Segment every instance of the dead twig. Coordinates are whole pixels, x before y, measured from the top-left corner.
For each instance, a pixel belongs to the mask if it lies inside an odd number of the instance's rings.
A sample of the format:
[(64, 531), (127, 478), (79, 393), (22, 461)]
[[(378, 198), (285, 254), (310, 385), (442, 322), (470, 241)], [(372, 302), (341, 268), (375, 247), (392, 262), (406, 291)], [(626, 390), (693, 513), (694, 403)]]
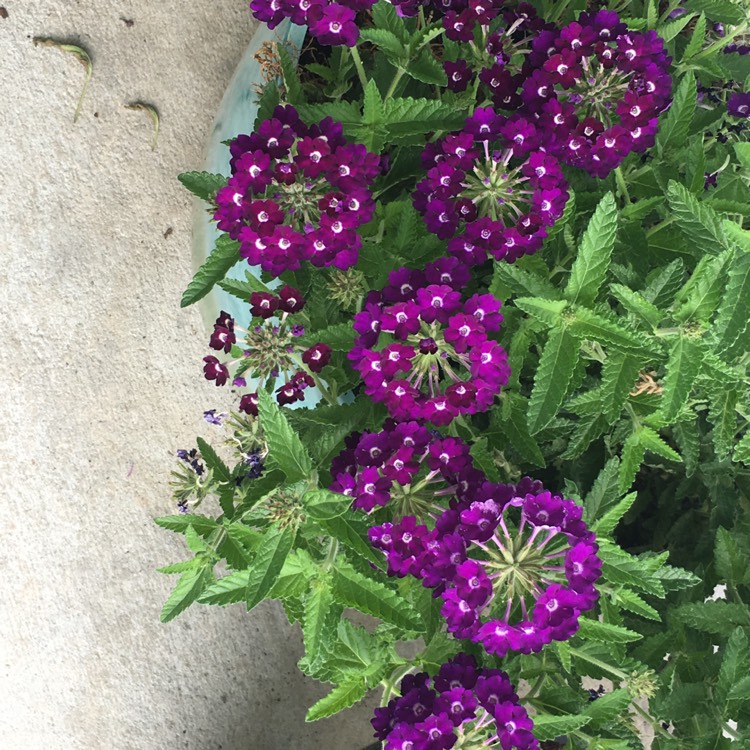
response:
[(157, 109), (152, 105), (138, 101), (125, 105), (126, 109), (137, 111), (144, 111), (148, 113), (153, 123), (154, 129), (154, 133), (152, 143), (152, 151), (156, 151), (160, 125), (160, 118)]
[(88, 52), (83, 48), (77, 45), (63, 42), (49, 38), (35, 37), (33, 41), (35, 45), (53, 47), (70, 54), (74, 55), (84, 68), (86, 72), (85, 82), (74, 114), (73, 123), (77, 122), (81, 113), (83, 102), (87, 93), (89, 85), (93, 72), (93, 62)]

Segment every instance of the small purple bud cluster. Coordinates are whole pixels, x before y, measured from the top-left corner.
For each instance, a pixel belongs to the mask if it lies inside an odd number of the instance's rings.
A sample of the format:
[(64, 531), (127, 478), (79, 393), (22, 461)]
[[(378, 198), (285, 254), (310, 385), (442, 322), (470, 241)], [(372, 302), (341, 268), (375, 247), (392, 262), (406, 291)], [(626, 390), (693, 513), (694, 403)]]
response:
[(334, 267), (344, 270), (356, 265), (361, 239), (356, 229), (373, 218), (375, 206), (368, 186), (380, 172), (380, 158), (361, 145), (348, 143), (343, 136), (342, 125), (328, 118), (313, 126), (305, 126), (294, 107), (287, 105), (275, 108), (272, 118), (262, 122), (252, 135), (240, 135), (230, 144), (232, 173), (227, 185), (217, 192), (215, 218), (219, 229), (241, 243), (241, 255), (252, 265), (258, 265), (270, 275), (279, 276), (283, 271), (299, 269), (303, 260), (319, 267)]
[(456, 498), (430, 529), (411, 516), (370, 529), (371, 543), (386, 553), (390, 575), (418, 577), (443, 600), (442, 612), (451, 633), (483, 645), (487, 652), (503, 658), (509, 651), (536, 652), (552, 641), (569, 639), (578, 629), (580, 613), (592, 609), (599, 595), (594, 585), (602, 570), (595, 537), (582, 520), (582, 508), (575, 503), (543, 490), (539, 482), (526, 478), (516, 487), (485, 482), (472, 498)]
[[(501, 324), (500, 302), (491, 294), (475, 295), (464, 301), (460, 289), (469, 272), (453, 259), (443, 259), (428, 266), (424, 272), (402, 268), (390, 274), (388, 286), (379, 292), (370, 292), (363, 310), (355, 316), (354, 327), (359, 336), (348, 357), (364, 380), (365, 391), (374, 401), (383, 402), (396, 420), (423, 420), (438, 425), (446, 425), (459, 415), (487, 411), (510, 375), (506, 351), (488, 335), (497, 332)], [(382, 344), (386, 337), (391, 343)]]
[[(286, 285), (276, 294), (255, 291), (251, 296), (251, 313), (259, 322), (250, 326), (249, 330), (241, 329), (229, 314), (222, 311), (215, 323), (209, 346), (228, 355), (234, 351), (234, 358), (227, 362), (220, 361), (216, 356), (210, 355), (204, 358), (204, 377), (220, 386), (225, 385), (230, 376), (230, 368), (234, 368), (232, 384), (238, 388), (246, 388), (245, 372), (258, 382), (259, 388), (266, 382), (284, 376), (284, 383), (275, 391), (278, 403), (284, 405), (304, 400), (304, 389), (316, 385), (312, 373), (320, 373), (330, 361), (332, 350), (327, 344), (318, 343), (311, 347), (301, 346), (294, 341), (305, 332), (301, 326), (290, 323), (290, 316), (304, 309), (305, 301), (300, 291)], [(241, 398), (239, 407), (242, 412), (258, 416), (258, 401), (256, 392), (244, 394)], [(241, 346), (238, 341), (236, 330), (245, 335)]]
[(206, 470), (199, 460), (199, 455), (197, 449), (194, 448), (189, 451), (182, 449), (177, 450), (176, 454), (179, 459), (187, 464), (198, 476), (202, 476)]
[(347, 438), (345, 450), (332, 462), (331, 473), (335, 480), (330, 489), (352, 497), (354, 507), (369, 513), (378, 508), (390, 504), (396, 517), (412, 514), (421, 517), (431, 514), (440, 515), (445, 508), (436, 503), (442, 497), (463, 497), (483, 481), (483, 475), (474, 468), (468, 445), (460, 439), (451, 437), (443, 438), (415, 421), (395, 423), (388, 419), (382, 430), (377, 432), (354, 433)]
[(554, 35), (542, 34), (533, 42), (533, 53), (538, 62), (538, 68), (524, 80), (521, 92), (523, 104), (521, 111), (534, 120), (545, 135), (545, 148), (566, 163), (580, 168), (599, 178), (604, 178), (632, 152), (642, 153), (654, 144), (658, 115), (670, 104), (671, 78), (667, 70), (672, 59), (667, 56), (663, 40), (653, 31), (638, 33), (628, 31), (615, 12), (603, 9), (594, 14), (585, 13)]
[(478, 667), (474, 657), (462, 653), (442, 665), (433, 679), (426, 673), (404, 676), (400, 687), (401, 697), (391, 699), (386, 706), (375, 709), (375, 716), (371, 721), (377, 738), (384, 743), (384, 750), (449, 750), (453, 748), (496, 748), (504, 750), (536, 750), (538, 743), (532, 734), (533, 722), (519, 702), (519, 698), (507, 674), (501, 670)]
[(489, 256), (512, 261), (541, 247), (547, 229), (561, 216), (569, 196), (565, 179), (558, 161), (542, 149), (544, 134), (531, 121), (515, 115), (509, 118), (499, 115), (491, 108), (477, 108), (467, 120), (463, 130), (426, 146), (422, 156), (423, 165), (428, 170), (426, 178), (418, 183), (413, 202), (416, 209), (423, 214), (427, 228), (441, 239), (449, 239), (448, 248), (450, 253), (469, 266), (483, 263)]
[(270, 29), (276, 28), (285, 18), (289, 18), (295, 24), (308, 27), (311, 34), (320, 44), (328, 46), (341, 46), (354, 47), (359, 37), (359, 29), (355, 21), (357, 12), (368, 10), (375, 4), (375, 0), (340, 0), (336, 3), (325, 0), (252, 0), (250, 8), (255, 18), (267, 24)]

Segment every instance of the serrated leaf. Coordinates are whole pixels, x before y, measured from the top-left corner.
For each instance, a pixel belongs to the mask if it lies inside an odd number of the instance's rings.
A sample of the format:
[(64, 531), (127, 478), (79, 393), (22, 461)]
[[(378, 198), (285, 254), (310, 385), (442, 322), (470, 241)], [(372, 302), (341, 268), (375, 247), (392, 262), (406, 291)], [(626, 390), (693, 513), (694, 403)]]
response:
[(700, 52), (704, 45), (707, 25), (705, 13), (702, 13), (695, 24), (691, 37), (686, 47), (682, 57), (683, 62), (689, 60)]
[(640, 440), (638, 432), (632, 432), (625, 441), (622, 451), (618, 486), (620, 494), (625, 493), (632, 485), (644, 458), (645, 453), (645, 449)]
[(676, 340), (670, 352), (667, 363), (659, 414), (664, 423), (668, 424), (674, 420), (686, 404), (701, 366), (703, 347), (698, 340), (681, 335)]
[(618, 457), (612, 457), (605, 465), (599, 473), (584, 501), (585, 517), (588, 524), (592, 524), (605, 511), (616, 503), (619, 496), (618, 481), (620, 463)]
[[(504, 262), (494, 262), (493, 279), (490, 286), (490, 293), (498, 295), (495, 290), (504, 285), (515, 295), (534, 297), (554, 301), (560, 296), (559, 291), (546, 279), (517, 265)], [(553, 306), (552, 310), (564, 310), (565, 305)]]
[(195, 602), (212, 579), (211, 567), (207, 564), (181, 575), (182, 576), (162, 608), (159, 620), (163, 623), (169, 622), (194, 602)]
[(205, 590), (200, 596), (199, 603), (224, 606), (245, 601), (248, 582), (250, 574), (250, 570), (240, 570), (232, 573), (219, 579)]
[(609, 423), (601, 413), (584, 415), (576, 424), (575, 429), (568, 439), (568, 444), (565, 451), (559, 456), (564, 460), (573, 460), (578, 458), (584, 454), (594, 440), (600, 437), (609, 428)]
[(727, 458), (734, 444), (734, 438), (737, 427), (736, 407), (738, 400), (738, 391), (736, 387), (729, 387), (719, 389), (709, 395), (709, 420), (713, 427), (712, 437), (717, 459), (722, 460)]
[(717, 600), (682, 605), (672, 610), (673, 617), (688, 626), (706, 633), (728, 636), (737, 626), (750, 626), (750, 615), (746, 606), (734, 603)]
[(680, 462), (683, 460), (678, 453), (668, 445), (658, 433), (649, 427), (643, 426), (638, 428), (637, 433), (640, 444), (647, 450), (668, 460)]
[(398, 15), (394, 6), (386, 0), (379, 0), (372, 9), (373, 20), (376, 27), (380, 29), (385, 29), (397, 37), (404, 44), (408, 44), (410, 35), (402, 18)]
[(250, 272), (247, 272), (245, 281), (238, 279), (230, 278), (226, 278), (218, 282), (218, 286), (228, 293), (250, 304), (253, 292), (262, 292), (267, 293), (271, 292), (268, 286)]
[(736, 537), (733, 533), (720, 526), (716, 532), (715, 549), (715, 563), (716, 571), (722, 579), (732, 585), (745, 584), (750, 582), (750, 569), (747, 564), (746, 540)]
[(569, 322), (568, 328), (571, 334), (580, 338), (593, 340), (616, 348), (622, 351), (637, 354), (643, 354), (647, 352), (647, 338), (641, 333), (633, 331), (605, 316), (583, 307), (578, 307), (575, 311), (574, 316)]
[(729, 24), (740, 24), (744, 19), (741, 7), (730, 0), (686, 0), (682, 4), (690, 10), (699, 12), (704, 10), (709, 19), (722, 23)]
[(368, 690), (364, 680), (357, 678), (334, 687), (331, 692), (308, 709), (305, 719), (307, 723), (331, 716), (359, 702), (366, 694)]
[(315, 582), (305, 601), (305, 611), (303, 625), (303, 636), (306, 656), (312, 664), (316, 661), (320, 653), (323, 644), (328, 614), (334, 604), (333, 595), (327, 580), (320, 580)]
[(727, 696), (728, 701), (745, 701), (750, 700), (750, 675), (746, 675), (740, 679), (731, 687)]
[(660, 37), (666, 42), (670, 41), (680, 34), (680, 33), (695, 16), (690, 13), (686, 13), (678, 18), (670, 21), (660, 26), (657, 31)]
[(383, 147), (385, 138), (384, 115), (384, 110), (382, 97), (374, 80), (370, 80), (365, 91), (362, 121), (361, 126), (357, 128), (358, 139), (369, 151), (379, 154)]
[(603, 572), (606, 579), (610, 582), (632, 587), (640, 590), (647, 594), (663, 598), (665, 594), (665, 588), (661, 580), (655, 576), (661, 574), (665, 566), (660, 558), (645, 559), (632, 556), (613, 543), (605, 539), (598, 540), (600, 548), (600, 556), (603, 562)]
[(602, 382), (600, 393), (603, 412), (609, 423), (613, 423), (620, 414), (628, 396), (639, 376), (641, 365), (641, 359), (623, 352), (612, 351), (608, 356), (602, 370)]
[(536, 441), (530, 434), (527, 421), (527, 412), (528, 400), (518, 394), (507, 392), (506, 397), (511, 403), (506, 415), (505, 410), (492, 410), (491, 415), (492, 423), (504, 434), (512, 446), (521, 456), (525, 460), (532, 464), (543, 468), (545, 464), (545, 459)]
[(157, 572), (164, 574), (178, 574), (187, 572), (192, 570), (195, 568), (203, 565), (203, 560), (199, 557), (194, 557), (192, 559), (171, 564), (157, 569)]
[(334, 102), (327, 102), (324, 104), (307, 104), (299, 105), (297, 109), (300, 115), (305, 122), (310, 123), (317, 122), (328, 116), (342, 123), (346, 134), (351, 134), (353, 128), (360, 125), (362, 121), (362, 114), (360, 106), (357, 102), (343, 100)]
[(637, 498), (637, 493), (633, 492), (627, 495), (597, 521), (592, 525), (592, 530), (599, 536), (611, 536), (614, 529), (633, 504)]
[(620, 284), (611, 284), (610, 288), (614, 296), (623, 306), (626, 310), (637, 318), (649, 328), (653, 330), (666, 315), (638, 292), (632, 290)]
[(597, 641), (605, 643), (626, 643), (638, 640), (644, 637), (639, 633), (635, 632), (621, 626), (584, 618), (579, 619), (579, 630), (577, 635), (585, 639)]
[(671, 180), (668, 185), (667, 194), (668, 203), (677, 225), (681, 229), (692, 248), (699, 249), (701, 254), (706, 253), (717, 255), (727, 247), (726, 237), (719, 217), (708, 205), (697, 198), (678, 182)]
[(211, 446), (203, 438), (197, 437), (197, 447), (208, 468), (212, 470), (215, 477), (222, 482), (227, 482), (231, 481), (231, 472), (226, 465)]
[(671, 591), (680, 590), (694, 586), (701, 583), (701, 579), (693, 573), (678, 567), (668, 565), (664, 565), (655, 572), (655, 576), (659, 579), (666, 590)]
[(183, 308), (193, 304), (207, 295), (217, 282), (224, 278), (228, 272), (240, 259), (239, 251), (240, 245), (225, 234), (218, 238), (214, 249), (196, 273), (183, 294), (180, 305)]
[(280, 103), (280, 95), (279, 86), (276, 80), (269, 80), (263, 87), (262, 93), (258, 101), (258, 108), (257, 113), (253, 127), (253, 131), (256, 131), (262, 122), (271, 118), (275, 109)]
[(332, 587), (336, 599), (345, 606), (353, 608), (409, 631), (421, 632), (423, 628), (418, 618), (407, 602), (387, 586), (361, 574), (349, 566), (341, 565), (334, 570)]
[(563, 325), (552, 329), (539, 362), (528, 407), (527, 421), (531, 435), (540, 431), (553, 420), (566, 397), (571, 386), (573, 373), (580, 355), (578, 342)]
[(562, 735), (566, 735), (588, 724), (591, 720), (590, 716), (578, 715), (557, 716), (546, 714), (537, 714), (533, 716), (534, 725), (533, 733), (537, 740), (543, 741), (548, 740), (553, 740)]
[(637, 593), (629, 589), (620, 589), (614, 594), (616, 604), (621, 608), (629, 611), (651, 620), (660, 621), (661, 618), (657, 610), (650, 605)]
[(263, 390), (259, 390), (259, 414), (260, 420), (270, 453), (291, 483), (311, 478), (312, 472), (312, 460), (296, 432), (292, 430), (285, 416), (269, 394)]
[(276, 49), (282, 73), (282, 78), (286, 92), (285, 101), (296, 106), (304, 102), (305, 98), (301, 82), (299, 76), (297, 62), (293, 61), (288, 51), (283, 44), (276, 44)]
[(316, 523), (329, 535), (339, 540), (340, 543), (370, 562), (382, 568), (384, 567), (384, 557), (382, 553), (372, 547), (367, 538), (367, 525), (363, 519), (362, 514), (348, 510), (344, 514), (326, 519), (317, 519)]
[(695, 110), (697, 101), (697, 86), (695, 76), (691, 73), (686, 73), (675, 91), (672, 104), (660, 122), (656, 142), (659, 153), (664, 154), (684, 147)]
[(463, 125), (466, 117), (465, 111), (433, 99), (404, 97), (391, 99), (385, 102), (384, 123), (388, 133), (389, 140), (394, 141), (411, 136), (424, 136), (435, 131), (450, 131), (458, 129)]
[(746, 464), (750, 464), (750, 432), (747, 432), (742, 438), (736, 446), (733, 455), (733, 460), (736, 462), (741, 462)]
[(249, 574), (246, 592), (246, 601), (247, 609), (250, 610), (262, 601), (268, 595), (276, 581), (291, 550), (295, 539), (295, 530), (291, 527), (279, 528), (271, 525), (266, 531), (263, 540), (257, 550), (252, 565), (248, 570)]
[(296, 339), (295, 343), (300, 346), (305, 347), (311, 347), (318, 343), (323, 343), (329, 346), (335, 351), (348, 351), (353, 347), (356, 335), (351, 323), (340, 323), (310, 333)]
[(227, 185), (227, 177), (223, 175), (196, 171), (179, 174), (177, 179), (192, 193), (206, 202), (212, 202), (218, 190)]
[(192, 514), (181, 514), (168, 516), (160, 517), (153, 520), (160, 527), (173, 531), (181, 533), (185, 533), (189, 526), (191, 527), (202, 536), (206, 536), (217, 528), (218, 524), (216, 520), (204, 516)]
[(610, 192), (605, 195), (599, 203), (583, 235), (576, 259), (573, 265), (565, 291), (565, 296), (574, 303), (593, 304), (606, 277), (617, 233), (618, 217), (614, 195)]
[(691, 478), (697, 469), (700, 456), (700, 434), (697, 419), (680, 422), (673, 426), (672, 431), (685, 465), (686, 476)]
[(716, 343), (716, 349), (719, 353), (732, 349), (737, 343), (742, 343), (742, 348), (746, 348), (748, 328), (750, 327), (750, 252), (737, 252), (728, 269), (728, 278), (727, 283), (712, 330)]
[(470, 454), (475, 464), (488, 478), (492, 482), (500, 482), (500, 475), (498, 467), (493, 458), (488, 447), (488, 439), (485, 437), (479, 437), (473, 441), (470, 450)]
[(643, 292), (643, 296), (658, 308), (663, 308), (670, 304), (681, 285), (684, 272), (684, 262), (680, 259), (676, 259), (661, 269), (657, 270), (654, 274), (649, 276), (648, 282)]
[(395, 33), (383, 28), (362, 28), (360, 31), (360, 36), (362, 40), (376, 45), (390, 62), (396, 67), (404, 66), (408, 59), (408, 53), (404, 43), (399, 38)]
[(563, 313), (569, 305), (565, 300), (551, 300), (540, 298), (522, 297), (513, 300), (515, 306), (549, 326), (556, 326), (561, 322)]
[(718, 682), (716, 688), (716, 700), (719, 705), (725, 704), (732, 687), (743, 677), (747, 676), (750, 671), (750, 648), (747, 635), (743, 628), (737, 627), (731, 634), (723, 650), (724, 654), (720, 668)]
[(315, 520), (329, 520), (342, 515), (351, 508), (352, 500), (350, 496), (324, 489), (316, 489), (308, 492), (303, 496), (303, 504), (308, 514)]
[(409, 62), (407, 73), (412, 77), (421, 82), (432, 85), (447, 86), (447, 77), (442, 66), (434, 57), (429, 49), (424, 49), (417, 58)]
[(676, 296), (673, 317), (684, 324), (691, 321), (706, 325), (721, 301), (722, 290), (724, 286), (724, 268), (731, 254), (727, 252), (717, 257), (705, 256), (700, 261), (691, 277)]
[(613, 721), (626, 712), (631, 702), (631, 698), (627, 689), (621, 688), (605, 694), (589, 704), (584, 711), (584, 715), (588, 716), (595, 727)]

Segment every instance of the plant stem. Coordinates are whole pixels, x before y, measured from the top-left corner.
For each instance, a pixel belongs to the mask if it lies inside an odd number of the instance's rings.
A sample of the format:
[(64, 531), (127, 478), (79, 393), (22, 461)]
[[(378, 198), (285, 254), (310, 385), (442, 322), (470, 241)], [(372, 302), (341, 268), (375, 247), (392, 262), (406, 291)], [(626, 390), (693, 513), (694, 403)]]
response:
[(621, 168), (618, 166), (615, 170), (615, 179), (621, 195), (627, 204), (631, 203), (631, 199), (629, 193)]
[(350, 48), (350, 53), (356, 69), (363, 91), (367, 89), (368, 81), (360, 55), (356, 46)]
[(747, 21), (738, 26), (730, 33), (724, 37), (719, 39), (685, 62), (697, 61), (711, 55), (715, 52), (720, 50), (731, 42), (734, 38), (743, 34), (750, 28), (750, 23)]
[(384, 98), (384, 102), (388, 100), (392, 97), (395, 92), (397, 86), (406, 71), (403, 68), (399, 67)]
[(669, 217), (665, 219), (657, 224), (646, 230), (646, 237), (648, 238), (662, 229), (668, 226), (674, 222), (674, 217)]
[(331, 538), (329, 545), (329, 549), (323, 566), (325, 570), (330, 570), (334, 563), (338, 552), (339, 546), (339, 541), (335, 538)]

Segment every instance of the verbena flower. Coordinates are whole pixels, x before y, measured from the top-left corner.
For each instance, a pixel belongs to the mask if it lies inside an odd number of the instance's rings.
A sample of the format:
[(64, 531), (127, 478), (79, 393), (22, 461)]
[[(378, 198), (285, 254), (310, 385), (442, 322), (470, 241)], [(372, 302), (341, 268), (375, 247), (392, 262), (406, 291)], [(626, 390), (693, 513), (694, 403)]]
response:
[(545, 491), (538, 482), (525, 478), (518, 486), (484, 483), (474, 496), (453, 501), (450, 508), (428, 526), (408, 516), (393, 524), (387, 523), (369, 530), (372, 544), (386, 553), (390, 575), (414, 575), (443, 599), (442, 611), (450, 632), (483, 645), (489, 653), (502, 657), (510, 651), (535, 652), (551, 641), (568, 639), (577, 631), (580, 614), (594, 607), (598, 595), (594, 585), (602, 570), (594, 535), (582, 520), (581, 506)]
[(355, 22), (356, 12), (369, 9), (375, 4), (375, 0), (340, 0), (336, 3), (325, 0), (252, 0), (250, 8), (255, 18), (267, 24), (270, 29), (274, 29), (286, 18), (291, 19), (293, 23), (308, 26), (311, 33), (322, 45), (354, 47), (359, 37), (359, 30)]
[(380, 170), (380, 158), (361, 145), (348, 143), (343, 136), (342, 125), (327, 117), (316, 125), (305, 126), (294, 108), (287, 105), (275, 109), (272, 118), (261, 123), (253, 134), (239, 136), (230, 144), (232, 173), (227, 185), (217, 192), (215, 218), (219, 228), (241, 243), (241, 255), (252, 265), (260, 265), (263, 270), (276, 277), (285, 271), (299, 269), (303, 261), (310, 261), (314, 266), (347, 269), (356, 264), (361, 241), (356, 228), (372, 219), (375, 205), (368, 187)]
[(582, 13), (578, 20), (562, 28), (553, 40), (541, 35), (534, 43), (534, 54), (538, 67), (524, 82), (521, 95), (524, 102), (523, 113), (536, 122), (545, 135), (545, 148), (568, 164), (584, 169), (595, 177), (604, 178), (632, 152), (643, 152), (654, 144), (659, 114), (669, 105), (671, 93), (671, 78), (667, 70), (671, 59), (667, 56), (663, 40), (652, 31), (640, 33), (628, 31), (615, 12), (603, 9), (594, 14)]
[(746, 92), (742, 93), (734, 93), (727, 99), (727, 111), (730, 116), (740, 118), (750, 118), (750, 92)]
[(464, 496), (483, 481), (483, 475), (474, 468), (468, 444), (457, 438), (449, 437), (445, 438), (414, 421), (398, 423), (387, 420), (382, 430), (378, 432), (354, 433), (347, 438), (344, 450), (333, 460), (331, 470), (334, 481), (330, 489), (353, 497), (353, 507), (369, 512), (386, 505), (392, 510), (394, 517), (439, 515), (446, 509), (448, 498)]
[(550, 226), (561, 216), (568, 198), (567, 184), (557, 160), (542, 149), (543, 133), (531, 122), (516, 115), (509, 118), (498, 114), (491, 108), (477, 108), (462, 130), (427, 146), (421, 158), (428, 174), (417, 186), (413, 201), (415, 207), (423, 216), (428, 229), (442, 239), (449, 239), (448, 251), (468, 265), (480, 264), (490, 256), (511, 261), (540, 248)]
[[(212, 354), (204, 358), (204, 376), (219, 386), (224, 385), (230, 378), (230, 367), (233, 372), (233, 385), (238, 388), (246, 388), (246, 373), (261, 387), (269, 381), (276, 382), (281, 378), (282, 384), (276, 390), (277, 401), (282, 405), (304, 400), (304, 389), (316, 385), (312, 373), (320, 373), (329, 362), (332, 352), (330, 347), (320, 342), (310, 347), (298, 344), (299, 329), (290, 317), (304, 308), (305, 300), (299, 291), (287, 285), (277, 293), (254, 292), (251, 296), (251, 310), (254, 320), (247, 330), (241, 329), (229, 315), (222, 311), (216, 321), (209, 343), (210, 348), (232, 355), (232, 360), (223, 362)], [(257, 416), (257, 393), (246, 393), (240, 398), (240, 411)], [(238, 339), (236, 332), (241, 332), (242, 338)]]
[(519, 702), (519, 698), (507, 674), (501, 670), (479, 667), (473, 656), (462, 653), (442, 665), (434, 677), (421, 673), (404, 677), (400, 686), (401, 697), (391, 699), (386, 706), (375, 709), (375, 715), (371, 722), (375, 731), (375, 737), (384, 743), (385, 750), (449, 750), (453, 748), (496, 748), (500, 750), (533, 750), (539, 746), (532, 733), (533, 722)]
[[(362, 312), (355, 316), (354, 328), (360, 335), (348, 357), (363, 378), (366, 394), (376, 401), (384, 403), (396, 420), (425, 420), (437, 425), (445, 425), (461, 414), (472, 414), (488, 410), (510, 374), (506, 351), (488, 335), (497, 332), (501, 324), (500, 302), (490, 294), (476, 295), (464, 300), (454, 281), (465, 276), (466, 270), (441, 273), (439, 269), (451, 266), (444, 261), (430, 266), (424, 275), (404, 268), (390, 273), (388, 288), (369, 296)], [(452, 280), (440, 283), (443, 277)]]

